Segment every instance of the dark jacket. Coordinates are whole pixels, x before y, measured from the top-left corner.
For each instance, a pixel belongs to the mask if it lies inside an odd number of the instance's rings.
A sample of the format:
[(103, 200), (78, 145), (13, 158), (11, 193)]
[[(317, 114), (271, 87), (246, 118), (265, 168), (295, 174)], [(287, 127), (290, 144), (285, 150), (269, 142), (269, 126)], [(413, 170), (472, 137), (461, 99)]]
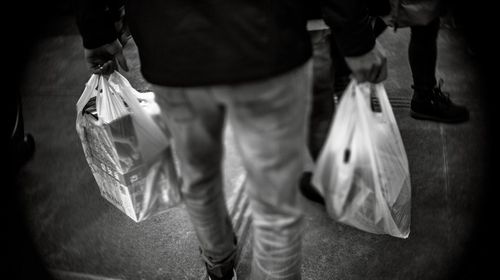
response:
[[(126, 6), (126, 17), (133, 37), (138, 47), (141, 63), (141, 70), (145, 79), (152, 83), (170, 86), (201, 86), (215, 84), (229, 84), (267, 78), (284, 72), (302, 64), (310, 58), (311, 54), (310, 40), (306, 28), (307, 17), (305, 12), (307, 0), (129, 0)], [(94, 48), (112, 41), (116, 38), (116, 33), (112, 27), (104, 0), (81, 0), (78, 8), (77, 21), (85, 48)], [(364, 37), (347, 41), (356, 44), (345, 53), (362, 54), (372, 49), (374, 40), (367, 29), (365, 33), (357, 32), (361, 25), (370, 25), (361, 17), (354, 27), (355, 35)], [(351, 0), (331, 1), (343, 4), (331, 4), (329, 8), (348, 7), (339, 14), (353, 12), (349, 4)], [(343, 20), (351, 17), (346, 17), (329, 20), (333, 24), (344, 24)], [(345, 33), (349, 32), (350, 28), (345, 26)]]

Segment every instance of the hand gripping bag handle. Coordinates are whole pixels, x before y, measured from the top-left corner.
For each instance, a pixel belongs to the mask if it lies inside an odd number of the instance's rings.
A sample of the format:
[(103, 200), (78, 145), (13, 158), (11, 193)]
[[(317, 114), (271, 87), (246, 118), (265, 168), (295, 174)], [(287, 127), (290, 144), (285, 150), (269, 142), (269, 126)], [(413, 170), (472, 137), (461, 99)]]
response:
[(139, 138), (139, 143), (140, 149), (146, 161), (148, 161), (155, 157), (169, 145), (170, 143), (168, 138), (152, 118), (147, 114), (145, 112), (141, 106), (135, 94), (134, 95), (135, 90), (131, 85), (126, 78), (116, 71), (110, 75), (109, 82), (117, 86), (116, 92), (122, 96), (124, 100), (128, 105), (133, 115), (133, 119), (136, 126), (136, 130), (140, 131)]

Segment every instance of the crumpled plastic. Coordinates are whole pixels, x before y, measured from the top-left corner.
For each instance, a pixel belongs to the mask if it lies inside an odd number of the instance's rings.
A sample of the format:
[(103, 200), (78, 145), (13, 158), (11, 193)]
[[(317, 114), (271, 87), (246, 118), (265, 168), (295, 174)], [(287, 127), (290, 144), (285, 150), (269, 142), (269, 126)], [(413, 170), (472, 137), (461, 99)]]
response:
[(181, 181), (167, 128), (160, 128), (154, 118), (160, 111), (155, 101), (153, 92), (140, 93), (135, 90), (125, 78), (116, 71), (107, 80), (104, 76), (92, 75), (86, 85), (85, 89), (77, 103), (76, 129), (80, 138), (85, 156), (102, 196), (136, 222), (144, 221), (150, 217), (160, 214), (181, 203), (180, 187)]
[[(411, 187), (408, 161), (404, 146), (393, 112), (383, 85), (357, 84), (352, 80), (341, 99), (327, 139), (315, 167), (312, 182), (325, 199), (327, 211), (330, 217), (337, 221), (354, 227), (367, 232), (379, 234), (388, 234), (396, 237), (407, 238), (410, 232), (411, 208)], [(374, 110), (372, 100), (377, 100), (380, 106), (380, 111)]]

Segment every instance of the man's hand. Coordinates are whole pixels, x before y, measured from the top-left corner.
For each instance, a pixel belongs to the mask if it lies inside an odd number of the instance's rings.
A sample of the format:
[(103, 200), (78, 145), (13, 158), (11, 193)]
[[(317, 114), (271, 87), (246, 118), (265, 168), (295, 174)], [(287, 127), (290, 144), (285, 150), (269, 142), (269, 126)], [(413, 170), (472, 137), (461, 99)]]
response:
[(367, 82), (375, 83), (379, 83), (383, 81), (387, 78), (387, 59), (383, 48), (377, 41), (373, 49), (367, 53), (363, 55), (355, 57), (346, 57), (346, 62), (352, 72), (353, 77), (360, 83)]
[(113, 71), (118, 69), (117, 64), (124, 70), (129, 71), (127, 63), (122, 51), (122, 47), (121, 43), (117, 39), (111, 43), (92, 49), (85, 49), (84, 53), (89, 69), (93, 71), (94, 74), (101, 74), (108, 75), (112, 73)]

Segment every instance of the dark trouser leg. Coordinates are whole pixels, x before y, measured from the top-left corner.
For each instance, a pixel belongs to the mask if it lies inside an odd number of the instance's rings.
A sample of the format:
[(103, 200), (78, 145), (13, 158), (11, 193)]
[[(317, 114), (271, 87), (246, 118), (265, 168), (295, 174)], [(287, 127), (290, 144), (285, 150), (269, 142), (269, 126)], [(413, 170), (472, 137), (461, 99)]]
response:
[(308, 146), (313, 160), (317, 159), (326, 139), (334, 112), (333, 84), (332, 67), (332, 62), (330, 56), (330, 30), (318, 30), (310, 32), (313, 45), (313, 89), (312, 108), (310, 117), (308, 141)]
[(436, 85), (435, 71), (437, 56), (437, 39), (440, 23), (439, 17), (438, 17), (426, 26), (417, 26), (411, 27), (411, 37), (408, 51), (409, 61), (413, 78), (414, 88), (420, 90), (432, 90)]
[(409, 60), (413, 78), (413, 85), (414, 93), (411, 102), (411, 116), (417, 119), (425, 119), (443, 122), (462, 122), (469, 119), (469, 113), (466, 107), (455, 104), (450, 99), (448, 94), (443, 94), (441, 87), (441, 83), (437, 86), (436, 76), (435, 78), (437, 55), (437, 40), (440, 24), (439, 18), (437, 18), (427, 25), (411, 27), (411, 38), (409, 46)]
[(332, 38), (331, 43), (330, 53), (332, 61), (332, 67), (334, 75), (334, 93), (338, 99), (342, 94), (348, 85), (350, 81), (350, 77), (351, 71), (346, 62), (344, 57), (336, 44)]
[(16, 172), (32, 157), (35, 150), (35, 144), (33, 136), (29, 133), (25, 133), (21, 99), (20, 95), (13, 95), (8, 98), (7, 102), (9, 105), (7, 109), (8, 113), (7, 124), (9, 136), (8, 156), (9, 160), (9, 164), (12, 163), (9, 167), (13, 167), (15, 172)]

